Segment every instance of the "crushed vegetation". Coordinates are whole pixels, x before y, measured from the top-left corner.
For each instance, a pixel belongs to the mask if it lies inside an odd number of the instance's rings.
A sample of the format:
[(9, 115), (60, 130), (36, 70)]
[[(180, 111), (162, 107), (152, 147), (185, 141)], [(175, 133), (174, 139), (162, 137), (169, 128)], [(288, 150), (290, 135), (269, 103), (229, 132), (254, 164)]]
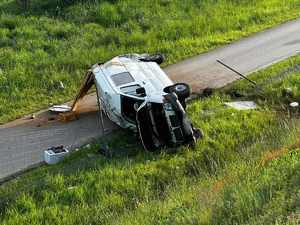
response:
[[(299, 224), (300, 198), (300, 187), (299, 114), (290, 114), (288, 107), (277, 107), (276, 102), (280, 102), (281, 106), (286, 106), (289, 102), (299, 100), (298, 89), (299, 71), (291, 71), (284, 78), (273, 82), (266, 87), (260, 95), (245, 81), (241, 80), (209, 97), (191, 102), (188, 106), (188, 112), (194, 124), (202, 128), (205, 134), (204, 140), (198, 142), (196, 149), (180, 148), (175, 154), (167, 149), (155, 154), (144, 152), (141, 146), (136, 144), (136, 139), (125, 132), (118, 132), (111, 138), (77, 152), (58, 165), (42, 167), (0, 186), (0, 223), (5, 224), (133, 224), (255, 224)], [(259, 84), (300, 63), (300, 56), (297, 56), (250, 76)], [(238, 111), (224, 106), (223, 102), (237, 100), (228, 94), (232, 90), (244, 91), (244, 96), (238, 99), (254, 100), (258, 105), (258, 109), (247, 111)], [(286, 99), (276, 92), (287, 86), (295, 90), (294, 99)], [(99, 148), (108, 143), (110, 152), (109, 156), (99, 153)]]
[(144, 52), (155, 53), (160, 52), (166, 55), (168, 60), (165, 65), (176, 62), (180, 60), (223, 45), (253, 33), (294, 18), (299, 17), (299, 0), (255, 0), (247, 1), (225, 0), (204, 0), (198, 1), (188, 0), (184, 1), (180, 0), (146, 0), (102, 1), (90, 0), (86, 1), (80, 0), (30, 0), (31, 5), (26, 11), (18, 6), (16, 0), (0, 0), (0, 104), (0, 124), (34, 111), (48, 107), (49, 103), (59, 104), (73, 98), (84, 73), (91, 65), (99, 61), (105, 61), (117, 55), (132, 52)]

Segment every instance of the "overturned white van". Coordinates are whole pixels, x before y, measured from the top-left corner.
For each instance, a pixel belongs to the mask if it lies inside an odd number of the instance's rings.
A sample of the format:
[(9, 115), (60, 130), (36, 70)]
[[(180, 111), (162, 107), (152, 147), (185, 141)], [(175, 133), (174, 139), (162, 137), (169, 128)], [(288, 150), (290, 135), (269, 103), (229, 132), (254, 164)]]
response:
[(93, 65), (87, 73), (85, 80), (72, 106), (72, 110), (76, 110), (78, 100), (82, 98), (95, 83), (99, 104), (108, 118), (123, 128), (129, 128), (139, 133), (140, 138), (145, 149), (152, 151), (164, 147), (176, 146), (184, 144), (190, 145), (194, 145), (197, 138), (202, 137), (202, 133), (193, 127), (185, 112), (185, 100), (190, 96), (190, 89), (188, 85), (184, 83), (180, 83), (174, 84), (164, 72), (158, 64), (163, 63), (163, 56), (158, 54), (157, 55), (139, 54), (127, 54), (118, 56), (107, 62)]

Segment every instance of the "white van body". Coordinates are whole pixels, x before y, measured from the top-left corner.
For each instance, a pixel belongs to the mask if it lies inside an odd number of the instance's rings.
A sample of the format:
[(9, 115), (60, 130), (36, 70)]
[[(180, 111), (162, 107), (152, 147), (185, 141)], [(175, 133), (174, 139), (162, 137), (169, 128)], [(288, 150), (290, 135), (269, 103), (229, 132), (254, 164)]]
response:
[[(120, 95), (125, 96), (143, 101), (147, 101), (159, 103), (163, 103), (163, 89), (174, 84), (156, 62), (148, 62), (138, 61), (138, 55), (134, 54), (132, 55), (118, 56), (109, 61), (104, 64), (95, 64), (91, 69), (95, 77), (95, 82), (100, 100), (105, 111), (109, 118), (123, 128), (129, 128), (136, 129), (136, 125), (129, 122), (123, 118), (121, 108), (121, 102)], [(147, 95), (142, 97), (135, 94), (138, 87), (144, 87)]]
[(196, 139), (197, 130), (194, 129), (185, 112), (185, 99), (189, 96), (190, 92), (189, 85), (182, 83), (174, 84), (164, 72), (158, 64), (164, 61), (160, 54), (151, 56), (146, 54), (128, 54), (116, 57), (105, 63), (101, 63), (93, 65), (87, 74), (84, 82), (72, 106), (72, 110), (75, 111), (77, 102), (85, 95), (93, 84), (95, 84), (99, 106), (105, 113), (109, 119), (123, 128), (128, 128), (139, 133), (144, 148), (148, 150), (153, 150), (167, 146), (176, 146), (182, 144), (194, 144)]

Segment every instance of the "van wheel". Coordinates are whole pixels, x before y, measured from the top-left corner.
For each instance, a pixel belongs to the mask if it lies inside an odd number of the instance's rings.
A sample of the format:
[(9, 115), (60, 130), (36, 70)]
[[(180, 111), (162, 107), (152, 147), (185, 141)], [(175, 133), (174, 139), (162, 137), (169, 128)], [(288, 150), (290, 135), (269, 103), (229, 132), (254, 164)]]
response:
[(141, 58), (140, 59), (141, 61), (148, 62), (155, 62), (160, 65), (161, 64), (163, 63), (165, 59), (163, 55), (159, 53), (160, 54), (156, 54), (144, 56)]
[(150, 60), (154, 62), (155, 62), (160, 65), (161, 64), (163, 63), (165, 59), (163, 55), (161, 54), (156, 54), (154, 55), (150, 55)]
[(169, 88), (170, 92), (175, 92), (177, 95), (179, 100), (180, 99), (184, 99), (189, 97), (190, 95), (191, 90), (190, 89), (189, 85), (185, 83), (179, 83), (175, 84), (171, 87)]

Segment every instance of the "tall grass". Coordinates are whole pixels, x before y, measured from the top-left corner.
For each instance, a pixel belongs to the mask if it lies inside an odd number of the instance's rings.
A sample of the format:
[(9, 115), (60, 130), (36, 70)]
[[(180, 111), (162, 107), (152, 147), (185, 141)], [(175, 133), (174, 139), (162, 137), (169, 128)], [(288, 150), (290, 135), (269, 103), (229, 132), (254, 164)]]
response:
[[(131, 52), (161, 52), (165, 54), (168, 60), (165, 65), (176, 62), (181, 59), (215, 48), (249, 34), (299, 16), (299, 1), (295, 0), (237, 1), (233, 0), (173, 1), (163, 0), (149, 1), (128, 0), (122, 1), (73, 1), (49, 0), (43, 1), (33, 0), (28, 12), (17, 6), (15, 0), (0, 0), (0, 9), (0, 122), (4, 122), (44, 107), (51, 103), (57, 103), (65, 101), (73, 97), (85, 71), (91, 65), (100, 61), (104, 61), (116, 55)], [(61, 90), (58, 84), (59, 80), (65, 84), (66, 89)]]

